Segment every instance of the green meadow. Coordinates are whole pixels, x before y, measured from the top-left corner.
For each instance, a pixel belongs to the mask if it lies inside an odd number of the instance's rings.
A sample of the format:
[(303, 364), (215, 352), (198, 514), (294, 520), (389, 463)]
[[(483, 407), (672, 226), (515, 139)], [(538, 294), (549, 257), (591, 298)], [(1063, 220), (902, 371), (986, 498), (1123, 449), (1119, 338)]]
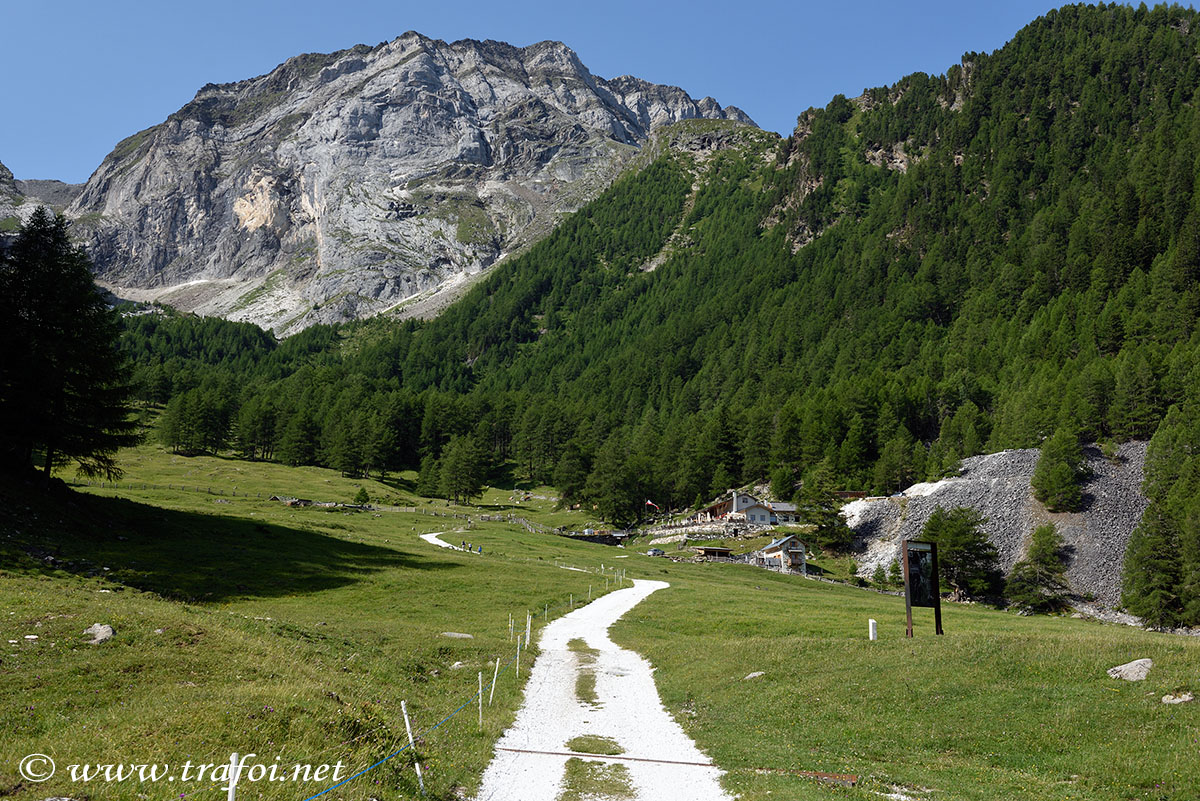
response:
[[(400, 703), (406, 701), (420, 743), (321, 798), (418, 798), (413, 756), (421, 761), (429, 799), (472, 797), (495, 740), (514, 717), (530, 661), (517, 677), (508, 615), (522, 628), (528, 611), (539, 624), (617, 585), (612, 572), (670, 581), (617, 624), (613, 638), (647, 656), (669, 711), (724, 770), (727, 789), (746, 800), (876, 798), (888, 793), (923, 799), (1196, 799), (1200, 785), (1200, 704), (1163, 705), (1165, 693), (1200, 690), (1200, 641), (1071, 618), (1024, 617), (979, 606), (947, 604), (944, 637), (935, 637), (929, 610), (917, 610), (916, 638), (905, 640), (902, 598), (729, 564), (687, 564), (463, 517), (512, 513), (544, 525), (587, 526), (583, 512), (555, 511), (551, 490), (513, 487), (489, 490), (481, 507), (466, 509), (415, 497), (410, 476), (363, 481), (325, 470), (177, 456), (148, 444), (124, 453), (127, 481), (47, 496), (16, 485), (0, 490), (0, 798), (225, 798), (217, 783), (70, 782), (70, 764), (226, 762), (234, 750), (266, 765), (342, 764), (352, 774), (399, 750), (407, 741)], [(291, 507), (266, 499), (273, 494), (348, 502), (361, 486), (379, 503), (422, 509), (420, 513)], [(237, 798), (306, 799), (327, 788), (331, 781), (242, 783)], [(475, 695), (480, 671), (489, 685), (497, 658), (503, 669), (480, 728), (474, 702), (437, 729), (428, 730)], [(16, 763), (30, 752), (54, 757), (60, 771), (40, 785), (21, 779)], [(1142, 656), (1156, 661), (1147, 681), (1132, 684), (1108, 678), (1105, 669)], [(433, 547), (418, 537), (431, 530), (484, 547), (482, 556)], [(800, 775), (801, 770), (855, 774), (857, 787), (831, 786)], [(93, 623), (110, 623), (117, 635), (105, 644), (89, 645), (82, 631)], [(867, 618), (879, 620), (880, 640), (867, 641)]]

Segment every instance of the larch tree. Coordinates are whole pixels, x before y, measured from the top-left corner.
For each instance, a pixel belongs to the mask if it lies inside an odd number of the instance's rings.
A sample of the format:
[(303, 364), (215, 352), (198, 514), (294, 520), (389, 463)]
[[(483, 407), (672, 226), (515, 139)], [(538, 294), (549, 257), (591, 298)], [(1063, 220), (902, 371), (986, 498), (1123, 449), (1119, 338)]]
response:
[(113, 456), (119, 448), (137, 442), (136, 425), (130, 414), (131, 389), (125, 362), (118, 349), (120, 321), (93, 281), (90, 261), (84, 250), (71, 243), (65, 219), (40, 207), (23, 226), (8, 252), (0, 256), (0, 330), (7, 352), (0, 366), (0, 459), (5, 467), (16, 472), (39, 466), (48, 477), (54, 468), (75, 461), (81, 475), (114, 479), (122, 474)]

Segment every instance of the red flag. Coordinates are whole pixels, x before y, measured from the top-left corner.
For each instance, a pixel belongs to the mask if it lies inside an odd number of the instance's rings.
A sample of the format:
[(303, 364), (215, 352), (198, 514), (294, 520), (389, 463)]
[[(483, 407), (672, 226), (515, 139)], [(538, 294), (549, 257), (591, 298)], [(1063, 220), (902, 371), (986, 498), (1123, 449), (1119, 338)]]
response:
[(656, 504), (651, 501), (652, 500), (647, 499), (645, 503), (648, 505), (653, 506), (656, 510), (661, 511), (660, 507)]

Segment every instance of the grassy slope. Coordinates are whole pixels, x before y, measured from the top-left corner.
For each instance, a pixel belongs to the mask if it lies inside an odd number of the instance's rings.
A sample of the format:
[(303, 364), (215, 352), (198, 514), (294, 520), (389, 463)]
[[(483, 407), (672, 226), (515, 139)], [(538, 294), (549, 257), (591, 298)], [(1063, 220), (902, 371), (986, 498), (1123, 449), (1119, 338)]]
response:
[[(139, 792), (162, 797), (163, 788), (114, 785), (73, 786), (60, 774), (44, 785), (21, 785), (15, 768), (22, 755), (43, 750), (60, 762), (221, 762), (233, 751), (258, 753), (260, 761), (320, 763), (342, 759), (358, 769), (395, 750), (405, 737), (399, 702), (405, 698), (419, 728), (431, 725), (475, 692), (478, 671), (496, 657), (511, 658), (507, 614), (558, 606), (604, 589), (603, 577), (555, 568), (556, 558), (584, 567), (599, 566), (610, 550), (485, 524), (461, 536), (485, 547), (483, 558), (435, 548), (417, 539), (419, 531), (451, 530), (465, 521), (399, 513), (345, 513), (341, 510), (291, 509), (267, 500), (178, 491), (96, 489), (66, 500), (29, 497), (11, 487), (0, 490), (0, 646), (0, 796), (41, 799), (51, 795), (128, 798)], [(468, 713), (432, 736), (421, 750), (433, 798), (450, 797), (455, 787), (473, 788), (490, 754), (491, 744), (512, 718), (519, 695), (511, 667), (503, 674), (482, 735)], [(273, 486), (272, 491), (312, 497), (350, 497), (352, 483), (326, 471), (280, 472), (267, 465), (241, 465), (238, 476), (220, 475), (222, 460), (198, 459), (175, 464), (212, 480), (214, 491)], [(416, 792), (413, 773), (397, 758), (332, 797), (365, 798), (382, 791)], [(326, 787), (256, 784), (264, 798), (303, 798)], [(102, 646), (87, 646), (81, 632), (94, 621), (113, 624), (118, 636)], [(172, 457), (144, 448), (128, 455), (143, 460), (131, 478), (159, 463), (167, 473)], [(474, 640), (442, 638), (444, 630), (474, 634)]]
[[(1025, 618), (975, 606), (948, 605), (944, 610), (945, 637), (933, 637), (932, 610), (915, 610), (916, 638), (905, 640), (903, 599), (791, 578), (745, 567), (712, 565), (701, 577), (688, 565), (671, 570), (673, 587), (650, 597), (615, 627), (615, 639), (650, 658), (665, 703), (716, 762), (731, 772), (726, 783), (747, 801), (777, 797), (804, 799), (846, 795), (861, 797), (899, 785), (922, 799), (1195, 799), (1200, 785), (1200, 709), (1196, 704), (1169, 706), (1159, 700), (1170, 691), (1200, 688), (1200, 641), (1066, 618)], [(864, 793), (826, 788), (806, 780), (759, 771), (793, 769), (860, 774)], [(1133, 684), (1108, 678), (1105, 669), (1143, 656), (1156, 663), (1147, 681)], [(879, 620), (880, 640), (867, 641), (867, 618)], [(756, 670), (766, 675), (746, 682), (743, 677)]]
[[(771, 798), (869, 797), (896, 784), (929, 799), (1194, 799), (1199, 780), (1200, 704), (1165, 706), (1158, 699), (1174, 689), (1200, 690), (1200, 642), (1070, 619), (1022, 618), (977, 607), (945, 609), (946, 637), (934, 638), (927, 610), (918, 610), (918, 638), (904, 641), (902, 600), (739, 566), (680, 564), (488, 523), (448, 537), (484, 545), (485, 557), (432, 549), (415, 535), (464, 523), (421, 515), (294, 509), (252, 497), (160, 490), (94, 489), (67, 502), (31, 500), (8, 487), (0, 491), (0, 685), (0, 794), (31, 800), (56, 795), (97, 798), (164, 797), (163, 787), (73, 786), (58, 777), (41, 786), (21, 785), (14, 766), (23, 754), (46, 750), (63, 764), (86, 761), (222, 761), (233, 750), (258, 752), (262, 761), (369, 764), (404, 740), (399, 700), (406, 698), (420, 728), (429, 725), (474, 692), (477, 673), (490, 658), (510, 655), (506, 616), (604, 591), (602, 578), (553, 567), (557, 559), (582, 567), (626, 566), (632, 575), (671, 581), (616, 626), (615, 637), (649, 657), (668, 708), (728, 774), (727, 785), (748, 801)], [(325, 471), (174, 457), (145, 446), (126, 454), (132, 480), (171, 475), (211, 481), (215, 489), (349, 499), (359, 483)], [(475, 787), (494, 740), (511, 719), (520, 695), (509, 668), (481, 735), (467, 712), (431, 737), (420, 750), (434, 799)], [(401, 757), (329, 796), (355, 799), (416, 795), (412, 772)], [(859, 789), (834, 788), (773, 771), (798, 769), (857, 773), (865, 778)], [(1109, 680), (1104, 668), (1146, 655), (1157, 663), (1146, 683)], [(79, 632), (97, 621), (114, 624), (118, 637), (103, 646), (86, 646)], [(261, 785), (263, 798), (305, 798), (325, 785)], [(517, 512), (538, 520), (550, 502), (534, 499)], [(880, 642), (866, 642), (866, 618), (880, 620)], [(367, 485), (403, 502), (407, 487)], [(442, 631), (472, 632), (474, 640), (444, 639)], [(511, 493), (496, 491), (488, 500), (506, 504)], [(205, 788), (195, 798), (219, 798), (219, 790)], [(27, 555), (55, 554), (57, 566)]]

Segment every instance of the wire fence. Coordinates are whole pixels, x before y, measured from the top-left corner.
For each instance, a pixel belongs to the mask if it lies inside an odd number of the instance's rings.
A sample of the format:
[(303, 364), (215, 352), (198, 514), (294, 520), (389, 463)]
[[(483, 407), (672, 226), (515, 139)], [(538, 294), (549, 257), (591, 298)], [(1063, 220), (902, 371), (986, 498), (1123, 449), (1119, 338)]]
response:
[[(515, 515), (472, 515), (446, 512), (420, 507), (324, 503), (277, 494), (243, 491), (208, 486), (204, 487), (144, 482), (117, 482), (74, 480), (71, 485), (109, 489), (195, 492), (220, 497), (258, 498), (283, 502), (301, 506), (354, 508), (371, 511), (383, 511), (414, 514), (472, 522), (502, 522), (517, 525), (532, 533), (562, 533)], [(416, 730), (412, 740), (403, 743), (367, 767), (303, 800), (312, 801), (368, 773), (408, 751), (412, 751), (436, 731), (446, 726), (457, 716), (473, 705), (482, 705), (482, 694), (492, 694), (497, 683), (519, 662), (522, 647), (518, 644), (517, 653), (506, 662), (496, 668), (493, 679), (485, 685), (480, 681), (480, 689), (431, 726)], [(570, 596), (568, 601), (543, 605), (541, 627), (550, 622), (549, 612), (573, 611), (609, 591), (624, 587), (629, 580), (624, 569), (615, 567), (578, 567), (555, 560), (555, 567), (603, 576), (606, 580), (602, 590), (598, 585), (594, 595), (589, 584), (587, 599)], [(228, 784), (224, 781), (205, 788), (177, 794), (175, 798), (184, 799), (220, 788), (228, 790), (228, 799), (235, 799), (238, 767), (235, 756)], [(528, 644), (537, 615), (536, 611), (527, 614), (527, 629), (523, 632), (513, 626), (511, 616), (509, 624), (509, 639)], [(389, 728), (390, 724), (383, 724), (337, 746), (341, 749), (353, 742)], [(502, 555), (507, 561), (534, 561), (530, 559)], [(327, 751), (310, 756), (329, 758), (335, 755)]]
[[(491, 696), (499, 683), (514, 667), (519, 682), (520, 659), (533, 640), (534, 627), (544, 628), (550, 621), (549, 612), (566, 613), (585, 606), (592, 599), (589, 587), (588, 601), (569, 595), (568, 600), (550, 604), (543, 604), (543, 619), (538, 625), (536, 611), (526, 613), (525, 627), (514, 626), (512, 615), (507, 626), (509, 642), (516, 644), (516, 653), (506, 661), (496, 667), (491, 681), (484, 683), (481, 674), (479, 689), (432, 725), (415, 729), (411, 740), (403, 742), (368, 766), (301, 801), (312, 801), (363, 776), (406, 752), (415, 752), (418, 746), (424, 744), (433, 733), (443, 728), (469, 708), (479, 705), (482, 722), (483, 696)], [(625, 586), (631, 580), (625, 577), (625, 570), (618, 568), (581, 568), (555, 562), (557, 566), (566, 569), (605, 575), (611, 591)], [(385, 723), (325, 751), (308, 755), (309, 759), (353, 756), (344, 749), (353, 742), (391, 728), (391, 724)], [(173, 798), (186, 799), (217, 789), (226, 789), (230, 800), (234, 799), (238, 780), (235, 758), (229, 779), (191, 792), (175, 794)], [(597, 598), (605, 592), (598, 592)]]
[(629, 535), (629, 531), (600, 531), (557, 529), (511, 514), (477, 514), (441, 511), (422, 506), (402, 506), (382, 504), (360, 504), (331, 501), (318, 501), (295, 497), (282, 493), (238, 491), (237, 486), (230, 489), (210, 486), (196, 486), (142, 482), (118, 482), (75, 479), (67, 482), (70, 486), (89, 487), (119, 490), (141, 490), (194, 492), (219, 497), (252, 498), (281, 502), (292, 507), (337, 508), (365, 511), (415, 514), (473, 522), (501, 522), (520, 526), (530, 533), (557, 535), (576, 539), (608, 535), (622, 538)]

